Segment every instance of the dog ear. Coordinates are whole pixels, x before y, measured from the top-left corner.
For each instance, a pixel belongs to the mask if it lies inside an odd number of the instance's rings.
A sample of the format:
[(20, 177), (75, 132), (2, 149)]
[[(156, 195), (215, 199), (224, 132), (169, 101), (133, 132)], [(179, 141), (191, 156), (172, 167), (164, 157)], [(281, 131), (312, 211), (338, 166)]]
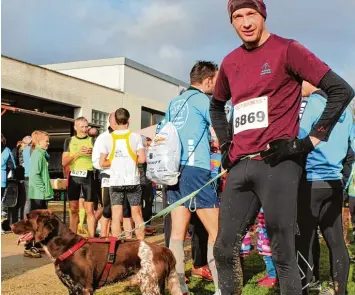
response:
[(52, 210), (47, 209), (43, 210), (44, 209), (40, 210), (34, 210), (37, 211), (40, 216), (45, 217), (53, 218), (54, 216), (54, 212), (53, 214)]
[(40, 216), (37, 220), (37, 229), (35, 232), (34, 239), (35, 237), (35, 242), (38, 242), (42, 241), (47, 238), (49, 234), (53, 231), (54, 228), (50, 221), (51, 221), (52, 218), (48, 216)]
[(27, 216), (28, 216), (27, 220), (31, 223), (34, 230), (37, 230), (38, 226), (38, 219), (41, 218), (47, 218), (51, 219), (54, 218), (54, 214), (51, 210), (47, 210), (37, 209), (38, 210), (33, 210), (30, 212), (29, 212)]
[(27, 222), (29, 222), (32, 226), (33, 230), (36, 231), (38, 227), (37, 221), (39, 217), (40, 216), (38, 211), (40, 210), (33, 210), (27, 214)]

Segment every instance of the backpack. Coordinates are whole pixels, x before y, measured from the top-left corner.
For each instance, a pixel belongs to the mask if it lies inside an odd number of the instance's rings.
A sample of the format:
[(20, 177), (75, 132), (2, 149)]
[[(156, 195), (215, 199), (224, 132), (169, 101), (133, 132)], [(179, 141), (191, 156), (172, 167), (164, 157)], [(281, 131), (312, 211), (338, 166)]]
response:
[(177, 131), (175, 127), (172, 122), (168, 122), (154, 138), (151, 145), (148, 149), (147, 156), (147, 170), (146, 177), (157, 184), (173, 186), (178, 182), (181, 153), (181, 146), (179, 136)]
[(16, 206), (18, 201), (19, 191), (19, 183), (17, 180), (9, 179), (8, 179), (7, 183), (7, 187), (5, 188), (4, 197), (3, 195), (2, 205), (6, 207), (10, 207), (11, 208)]
[(178, 183), (181, 154), (181, 145), (178, 132), (173, 122), (190, 98), (194, 95), (198, 94), (200, 92), (196, 92), (189, 96), (185, 101), (175, 116), (173, 120), (166, 123), (154, 138), (151, 145), (147, 150), (147, 168), (146, 175), (148, 179), (160, 185), (167, 185), (172, 186)]

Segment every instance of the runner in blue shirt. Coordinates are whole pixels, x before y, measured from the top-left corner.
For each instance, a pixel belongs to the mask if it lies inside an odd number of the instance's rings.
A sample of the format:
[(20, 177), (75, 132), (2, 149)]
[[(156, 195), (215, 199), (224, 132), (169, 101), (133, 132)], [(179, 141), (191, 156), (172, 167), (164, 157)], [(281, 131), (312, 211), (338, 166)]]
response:
[[(165, 122), (172, 122), (176, 128), (181, 142), (181, 173), (178, 184), (174, 186), (168, 187), (167, 192), (168, 203), (171, 204), (199, 189), (209, 181), (211, 180), (210, 161), (210, 142), (209, 144), (210, 133), (209, 129), (211, 122), (209, 111), (210, 98), (207, 96), (213, 92), (218, 70), (218, 66), (212, 62), (198, 61), (191, 70), (190, 77), (190, 82), (191, 86), (184, 92), (172, 100), (169, 104), (165, 117)], [(171, 213), (172, 221), (172, 230), (169, 245), (177, 260), (176, 269), (179, 276), (181, 289), (183, 293), (189, 293), (184, 280), (185, 275), (184, 264), (185, 257), (183, 244), (191, 216), (190, 209), (195, 210), (199, 218), (205, 227), (209, 235), (208, 246), (208, 260), (215, 284), (216, 292), (218, 292), (218, 278), (213, 253), (213, 247), (217, 236), (218, 226), (218, 216), (219, 208), (216, 192), (211, 185), (204, 188), (194, 200), (186, 202), (184, 205), (174, 209)]]
[(7, 217), (7, 213), (5, 210), (3, 203), (6, 191), (7, 185), (7, 181), (9, 172), (11, 172), (13, 176), (16, 168), (16, 164), (14, 156), (11, 150), (7, 147), (6, 143), (6, 139), (1, 133), (1, 196), (2, 210), (1, 214), (3, 218)]
[(184, 166), (198, 167), (202, 169), (209, 170), (210, 168), (210, 155), (209, 140), (210, 135), (209, 127), (211, 124), (209, 113), (209, 97), (204, 93), (198, 89), (190, 86), (185, 92), (170, 102), (165, 118), (166, 122), (170, 121), (173, 122), (178, 131), (181, 144), (181, 165)]
[[(354, 159), (353, 138), (352, 134), (353, 120), (351, 110), (347, 108), (338, 121), (327, 142), (322, 142), (306, 157), (306, 174), (300, 184), (300, 190), (298, 204), (298, 221), (299, 231), (296, 237), (296, 243), (298, 263), (301, 270), (302, 278), (303, 294), (308, 294), (308, 287), (312, 278), (313, 262), (312, 248), (314, 241), (317, 237), (316, 230), (319, 226), (329, 249), (332, 269), (331, 271), (334, 282), (335, 294), (346, 294), (346, 289), (349, 267), (349, 257), (343, 236), (342, 223), (342, 210), (344, 185), (348, 180)], [(300, 113), (301, 121), (299, 139), (307, 136), (320, 117), (327, 103), (327, 95), (304, 80), (302, 89), (304, 97), (309, 97), (303, 101)], [(323, 291), (329, 292), (329, 289)]]

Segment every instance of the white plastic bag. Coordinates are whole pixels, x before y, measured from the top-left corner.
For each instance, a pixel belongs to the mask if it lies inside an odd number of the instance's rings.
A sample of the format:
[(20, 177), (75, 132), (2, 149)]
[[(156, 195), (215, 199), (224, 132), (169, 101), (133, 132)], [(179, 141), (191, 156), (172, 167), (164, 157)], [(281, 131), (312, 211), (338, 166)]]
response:
[(168, 122), (153, 139), (152, 143), (148, 149), (147, 154), (147, 170), (146, 174), (147, 178), (156, 183), (162, 185), (167, 185), (171, 186), (177, 184), (179, 175), (180, 175), (179, 171), (181, 154), (181, 146), (178, 133), (172, 122)]

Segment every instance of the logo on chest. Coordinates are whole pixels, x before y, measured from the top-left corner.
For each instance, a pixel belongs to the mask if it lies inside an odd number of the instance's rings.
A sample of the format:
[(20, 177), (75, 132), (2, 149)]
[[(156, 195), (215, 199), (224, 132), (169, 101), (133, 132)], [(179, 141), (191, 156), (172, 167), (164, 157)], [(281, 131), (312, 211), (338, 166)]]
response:
[(260, 76), (261, 75), (267, 75), (272, 73), (272, 71), (269, 64), (267, 62), (263, 64), (261, 72)]
[(125, 156), (122, 150), (118, 149), (115, 151), (115, 155), (116, 159), (118, 157), (125, 157)]
[(302, 101), (300, 108), (299, 117), (299, 119), (302, 119), (303, 114), (305, 110), (307, 103), (307, 101)]

